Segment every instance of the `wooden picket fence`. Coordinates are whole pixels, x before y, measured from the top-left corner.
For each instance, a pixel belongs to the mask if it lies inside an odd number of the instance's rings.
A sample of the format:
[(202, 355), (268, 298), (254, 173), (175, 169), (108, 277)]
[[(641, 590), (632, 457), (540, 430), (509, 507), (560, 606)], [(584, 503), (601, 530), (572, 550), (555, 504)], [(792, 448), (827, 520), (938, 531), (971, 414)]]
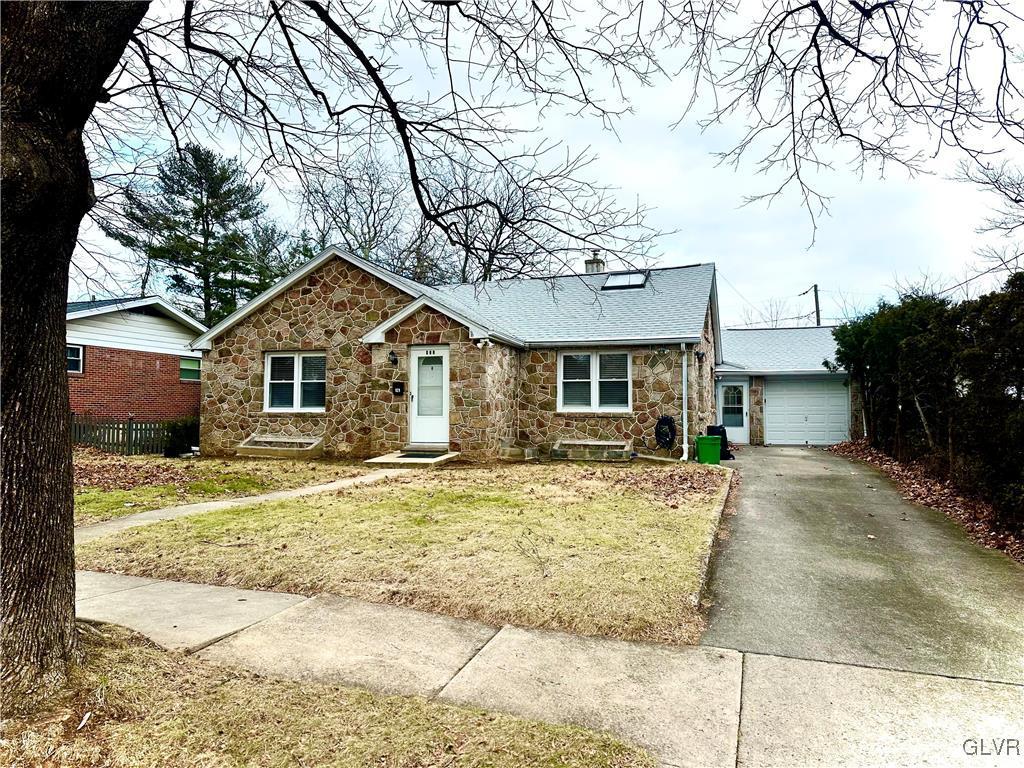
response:
[(104, 451), (128, 455), (162, 453), (167, 439), (165, 422), (143, 422), (130, 419), (123, 421), (99, 420), (72, 415), (72, 444), (92, 446)]

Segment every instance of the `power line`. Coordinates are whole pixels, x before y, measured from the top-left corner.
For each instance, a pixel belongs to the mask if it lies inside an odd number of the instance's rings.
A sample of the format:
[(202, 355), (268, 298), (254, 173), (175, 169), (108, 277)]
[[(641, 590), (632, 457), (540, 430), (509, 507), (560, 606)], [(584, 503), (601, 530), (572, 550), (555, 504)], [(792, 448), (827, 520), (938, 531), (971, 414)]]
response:
[(940, 291), (936, 292), (935, 296), (941, 296), (966, 285), (975, 280), (997, 271), (1007, 269), (1006, 265), (1001, 263), (974, 275), (954, 285)]
[(758, 315), (767, 321), (762, 311), (759, 309), (742, 294), (728, 279), (724, 274), (719, 272), (716, 269), (716, 275), (720, 275), (727, 285)]
[(759, 325), (761, 322), (766, 323), (777, 323), (794, 320), (810, 319), (816, 314), (813, 312), (812, 312), (801, 315), (781, 318), (765, 319), (759, 322), (758, 321), (731, 325), (731, 327), (751, 327)]

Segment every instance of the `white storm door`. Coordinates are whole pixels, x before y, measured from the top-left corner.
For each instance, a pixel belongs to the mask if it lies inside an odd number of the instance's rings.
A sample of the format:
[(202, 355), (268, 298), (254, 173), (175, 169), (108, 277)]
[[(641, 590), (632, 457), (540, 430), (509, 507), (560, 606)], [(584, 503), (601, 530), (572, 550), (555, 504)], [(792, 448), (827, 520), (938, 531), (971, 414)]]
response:
[(749, 444), (749, 417), (748, 386), (746, 382), (723, 382), (719, 384), (718, 396), (721, 423), (725, 427), (729, 441), (738, 444)]
[(449, 439), (449, 350), (446, 346), (410, 348), (410, 421), (409, 442), (423, 444), (447, 444)]

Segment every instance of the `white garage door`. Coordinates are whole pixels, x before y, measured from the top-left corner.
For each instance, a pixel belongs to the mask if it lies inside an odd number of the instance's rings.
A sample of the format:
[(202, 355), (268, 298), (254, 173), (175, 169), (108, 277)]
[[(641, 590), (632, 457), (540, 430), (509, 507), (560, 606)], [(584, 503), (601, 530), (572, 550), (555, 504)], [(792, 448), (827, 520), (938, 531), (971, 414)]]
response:
[(765, 444), (814, 445), (828, 445), (847, 440), (849, 436), (849, 391), (842, 379), (809, 379), (767, 378), (765, 390)]

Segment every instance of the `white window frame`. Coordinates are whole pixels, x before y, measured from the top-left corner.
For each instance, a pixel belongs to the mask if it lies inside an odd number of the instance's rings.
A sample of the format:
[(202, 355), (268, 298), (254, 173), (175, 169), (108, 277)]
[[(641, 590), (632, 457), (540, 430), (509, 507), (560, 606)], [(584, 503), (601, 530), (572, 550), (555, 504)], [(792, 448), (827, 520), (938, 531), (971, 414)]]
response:
[[(629, 350), (613, 349), (569, 349), (558, 353), (557, 378), (557, 412), (563, 413), (624, 414), (632, 413), (632, 354)], [(600, 380), (599, 375), (600, 368), (599, 355), (626, 354), (627, 364), (627, 405), (623, 407), (601, 407), (599, 403)], [(585, 355), (590, 355), (591, 407), (567, 406), (563, 403), (563, 362), (566, 355)]]
[(76, 348), (78, 351), (78, 358), (79, 366), (77, 370), (66, 369), (66, 372), (70, 374), (84, 374), (84, 345), (66, 343), (66, 348)]
[[(326, 362), (326, 352), (320, 351), (312, 351), (310, 352), (266, 352), (264, 356), (264, 390), (263, 394), (264, 412), (273, 413), (324, 413), (326, 409), (326, 385), (327, 375), (325, 363), (325, 407), (300, 407), (296, 404), (301, 403), (302, 367), (302, 359), (308, 357), (324, 357)], [(270, 360), (275, 357), (289, 357), (293, 359), (293, 405), (288, 407), (271, 407), (270, 402), (270, 373), (271, 369)]]

